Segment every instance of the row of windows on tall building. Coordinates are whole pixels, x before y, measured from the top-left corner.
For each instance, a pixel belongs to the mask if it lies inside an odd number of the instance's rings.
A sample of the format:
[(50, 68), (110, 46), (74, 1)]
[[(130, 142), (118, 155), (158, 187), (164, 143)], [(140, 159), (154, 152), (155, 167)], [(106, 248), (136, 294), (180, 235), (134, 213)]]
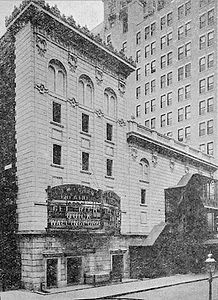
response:
[[(64, 97), (66, 96), (66, 71), (62, 63), (57, 60), (51, 60), (49, 64), (49, 68), (48, 85), (50, 91)], [(92, 81), (89, 76), (84, 74), (79, 77), (78, 88), (78, 99), (80, 103), (84, 105), (89, 107), (93, 107), (94, 86)], [(104, 105), (106, 114), (112, 117), (116, 117), (117, 109), (117, 98), (115, 92), (110, 88), (106, 88), (104, 91), (104, 98), (105, 102)]]
[[(55, 166), (59, 166), (62, 165), (62, 155), (63, 157), (62, 150), (62, 146), (58, 144), (53, 144), (53, 157), (52, 161)], [(88, 172), (90, 172), (91, 168), (90, 167), (90, 154), (91, 153), (82, 151), (81, 154), (81, 171)], [(106, 159), (105, 170), (106, 170), (105, 175), (109, 177), (112, 177), (113, 175), (113, 160), (111, 159)]]

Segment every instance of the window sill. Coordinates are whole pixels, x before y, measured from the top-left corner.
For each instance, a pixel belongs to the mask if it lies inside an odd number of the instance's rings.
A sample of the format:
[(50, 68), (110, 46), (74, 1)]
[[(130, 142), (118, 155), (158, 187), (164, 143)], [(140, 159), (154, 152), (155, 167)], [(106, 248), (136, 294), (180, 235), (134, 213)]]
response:
[(67, 101), (66, 96), (64, 96), (55, 92), (51, 91), (49, 91), (48, 94), (53, 97), (55, 98), (66, 102)]
[(149, 206), (146, 204), (140, 204), (141, 207), (147, 208)]
[(139, 182), (149, 184), (149, 181), (144, 180), (140, 179), (142, 180), (139, 180)]
[(105, 175), (107, 176), (104, 177), (111, 180), (114, 180), (114, 177), (110, 176)]
[(86, 132), (80, 131), (80, 134), (84, 135), (88, 137), (91, 137), (91, 134)]
[(114, 142), (109, 140), (105, 140), (105, 142), (111, 145), (115, 145), (115, 143)]
[(50, 124), (54, 125), (61, 128), (64, 128), (64, 126), (59, 123), (52, 121), (50, 121)]
[(80, 173), (87, 174), (87, 175), (91, 175), (92, 173), (88, 171), (82, 170), (80, 170)]
[(50, 166), (61, 169), (64, 169), (64, 167), (60, 165), (55, 164), (51, 164)]

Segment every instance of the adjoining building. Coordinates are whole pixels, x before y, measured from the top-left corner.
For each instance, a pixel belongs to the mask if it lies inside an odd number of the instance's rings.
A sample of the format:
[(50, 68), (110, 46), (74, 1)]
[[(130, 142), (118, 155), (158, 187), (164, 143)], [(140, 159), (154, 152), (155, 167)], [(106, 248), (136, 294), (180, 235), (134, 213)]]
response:
[[(0, 98), (0, 103), (3, 108), (0, 112), (0, 125), (4, 129), (1, 134), (2, 140), (0, 169), (2, 181), (1, 185), (5, 187), (10, 183), (10, 188), (5, 190), (0, 199), (8, 208), (13, 206), (11, 224), (17, 247), (14, 253), (17, 269), (20, 265), (21, 282), (24, 287), (30, 289), (50, 288), (97, 281), (115, 280), (137, 276), (130, 247), (152, 247), (165, 227), (165, 189), (176, 185), (186, 173), (204, 175), (206, 183), (211, 184), (217, 168), (213, 157), (163, 135), (136, 123), (134, 119), (128, 120), (128, 105), (133, 99), (126, 93), (126, 79), (135, 68), (131, 61), (100, 42), (99, 37), (94, 37), (87, 29), (76, 26), (73, 19), (62, 16), (56, 7), (51, 7), (43, 2), (26, 1), (9, 17), (7, 33), (1, 39), (1, 69), (4, 75), (0, 80), (4, 91)], [(6, 241), (5, 245), (1, 245), (1, 251), (11, 248), (10, 242)], [(11, 276), (6, 264), (3, 266), (7, 279)], [(210, 202), (211, 206), (216, 208), (216, 203)], [(7, 235), (3, 229), (0, 234)]]
[(122, 50), (126, 54), (133, 57), (136, 61), (137, 65), (136, 71), (129, 78), (127, 86), (128, 92), (135, 101), (130, 107), (129, 114), (134, 113), (138, 122), (150, 128), (200, 149), (203, 152), (218, 158), (217, 136), (217, 106), (216, 102), (217, 94), (216, 78), (217, 64), (217, 45), (216, 41), (217, 23), (217, 1), (211, 0), (180, 0), (176, 1), (166, 0), (161, 1), (151, 0), (139, 0), (135, 1), (127, 0), (104, 0), (104, 26), (96, 28), (107, 43), (111, 44), (117, 49)]

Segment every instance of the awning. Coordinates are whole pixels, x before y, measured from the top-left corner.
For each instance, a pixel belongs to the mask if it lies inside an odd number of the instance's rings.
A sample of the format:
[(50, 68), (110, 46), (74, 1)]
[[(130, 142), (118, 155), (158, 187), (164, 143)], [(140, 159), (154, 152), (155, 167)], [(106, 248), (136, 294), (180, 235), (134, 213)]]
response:
[(153, 246), (155, 242), (161, 233), (164, 229), (166, 225), (166, 223), (164, 222), (162, 222), (157, 225), (155, 225), (147, 237), (141, 237), (131, 238), (130, 245), (131, 246), (137, 246), (135, 247), (144, 246)]

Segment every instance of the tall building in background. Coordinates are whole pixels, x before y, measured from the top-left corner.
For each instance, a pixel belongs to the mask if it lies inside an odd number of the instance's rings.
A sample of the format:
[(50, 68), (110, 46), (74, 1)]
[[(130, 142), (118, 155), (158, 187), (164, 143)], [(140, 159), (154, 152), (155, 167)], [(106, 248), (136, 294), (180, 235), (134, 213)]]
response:
[(214, 156), (218, 160), (217, 129), (217, 74), (217, 44), (216, 40), (217, 24), (217, 1), (211, 0), (181, 0), (173, 1), (141, 0), (137, 1), (125, 0), (104, 0), (104, 31), (103, 35), (106, 43), (111, 43), (117, 49), (122, 49), (127, 56), (131, 56), (136, 60), (137, 66), (136, 72), (130, 76), (127, 88), (132, 100), (129, 114), (134, 113), (137, 121), (149, 128), (199, 149), (203, 152)]

